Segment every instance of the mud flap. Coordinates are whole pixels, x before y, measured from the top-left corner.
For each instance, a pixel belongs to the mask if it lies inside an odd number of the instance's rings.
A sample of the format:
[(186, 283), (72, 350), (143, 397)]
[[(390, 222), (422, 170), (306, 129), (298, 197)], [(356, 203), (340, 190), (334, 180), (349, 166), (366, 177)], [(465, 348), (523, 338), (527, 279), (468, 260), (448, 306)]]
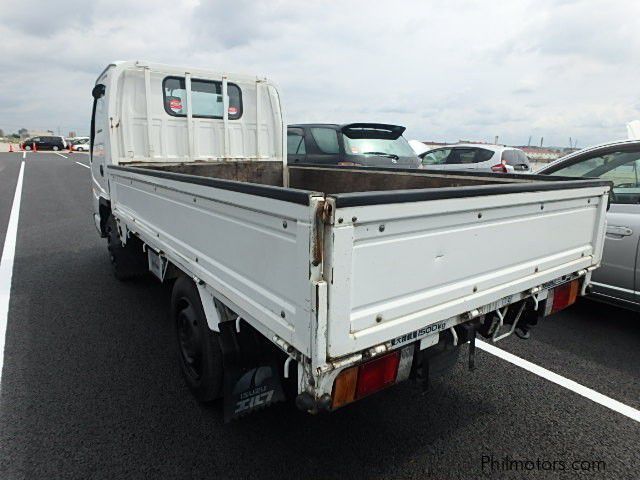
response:
[(236, 332), (233, 322), (224, 322), (220, 325), (224, 366), (224, 421), (228, 422), (257, 410), (267, 407), (276, 402), (284, 401), (285, 397), (280, 378), (277, 360), (261, 342), (260, 335), (247, 324), (242, 322), (241, 332)]
[(273, 365), (263, 365), (248, 369), (235, 368), (236, 372), (225, 371), (224, 394), (224, 411), (225, 423), (256, 410), (264, 408), (278, 401), (284, 401), (285, 398), (279, 377), (277, 368)]

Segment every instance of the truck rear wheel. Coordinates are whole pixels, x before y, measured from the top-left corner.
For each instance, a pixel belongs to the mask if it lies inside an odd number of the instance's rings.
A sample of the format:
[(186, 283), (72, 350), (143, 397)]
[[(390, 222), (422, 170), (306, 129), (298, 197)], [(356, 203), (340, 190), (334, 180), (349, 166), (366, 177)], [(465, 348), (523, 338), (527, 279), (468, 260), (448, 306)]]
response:
[(108, 247), (110, 258), (114, 273), (117, 279), (122, 280), (127, 280), (146, 273), (148, 269), (147, 261), (142, 248), (142, 243), (136, 236), (131, 236), (125, 245), (121, 243), (116, 220), (111, 214), (106, 223)]
[(214, 332), (209, 329), (196, 285), (190, 278), (184, 276), (177, 279), (173, 287), (171, 307), (172, 311), (172, 317), (175, 323), (179, 362), (188, 386), (197, 399), (204, 402), (211, 401), (221, 397), (223, 384), (223, 358), (218, 333)]

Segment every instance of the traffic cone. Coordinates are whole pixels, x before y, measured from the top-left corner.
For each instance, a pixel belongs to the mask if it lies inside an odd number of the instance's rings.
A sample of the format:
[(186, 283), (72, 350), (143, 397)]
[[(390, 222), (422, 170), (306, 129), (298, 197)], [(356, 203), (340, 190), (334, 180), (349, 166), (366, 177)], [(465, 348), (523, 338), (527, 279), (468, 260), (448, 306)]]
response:
[(9, 151), (10, 153), (14, 152), (13, 145), (11, 144), (9, 144)]

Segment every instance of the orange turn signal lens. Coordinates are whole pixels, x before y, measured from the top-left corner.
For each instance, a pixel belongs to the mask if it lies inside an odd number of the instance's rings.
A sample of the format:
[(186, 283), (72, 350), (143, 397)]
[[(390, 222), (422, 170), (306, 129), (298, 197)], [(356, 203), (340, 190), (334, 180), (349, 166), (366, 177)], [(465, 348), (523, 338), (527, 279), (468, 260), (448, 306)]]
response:
[(358, 367), (352, 367), (341, 372), (335, 380), (332, 397), (332, 408), (335, 409), (345, 405), (355, 400), (355, 395), (358, 376)]

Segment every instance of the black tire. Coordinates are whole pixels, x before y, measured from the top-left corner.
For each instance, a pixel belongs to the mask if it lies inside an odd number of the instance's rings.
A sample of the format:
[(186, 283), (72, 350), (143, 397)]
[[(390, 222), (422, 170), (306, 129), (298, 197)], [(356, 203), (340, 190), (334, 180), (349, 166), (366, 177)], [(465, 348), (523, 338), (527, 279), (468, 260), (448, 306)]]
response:
[(196, 285), (190, 278), (183, 276), (177, 279), (173, 287), (171, 304), (172, 318), (175, 324), (179, 363), (187, 384), (194, 395), (199, 401), (208, 402), (216, 399), (222, 396), (223, 380), (223, 361), (222, 352), (219, 340), (219, 334), (209, 329)]
[(126, 245), (122, 244), (118, 231), (117, 223), (113, 215), (110, 215), (106, 224), (109, 255), (115, 277), (119, 280), (126, 280), (143, 275), (147, 272), (148, 268), (147, 261), (142, 248), (142, 243), (136, 236), (131, 236), (128, 240)]

